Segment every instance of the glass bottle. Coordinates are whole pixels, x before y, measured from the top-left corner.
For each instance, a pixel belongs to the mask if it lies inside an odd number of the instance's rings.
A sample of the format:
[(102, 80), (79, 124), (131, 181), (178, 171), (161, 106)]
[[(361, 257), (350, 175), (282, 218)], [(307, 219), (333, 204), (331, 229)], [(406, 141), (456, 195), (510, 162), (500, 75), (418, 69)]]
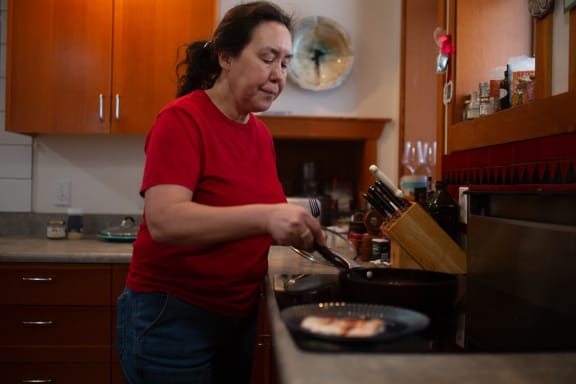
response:
[(458, 231), (459, 209), (459, 205), (446, 190), (446, 183), (439, 179), (435, 184), (435, 190), (428, 201), (427, 205), (427, 209), (430, 214), (435, 220), (454, 241), (458, 242)]
[(510, 66), (508, 65), (504, 73), (504, 78), (500, 84), (500, 89), (499, 110), (502, 110), (510, 108), (510, 89), (509, 76)]

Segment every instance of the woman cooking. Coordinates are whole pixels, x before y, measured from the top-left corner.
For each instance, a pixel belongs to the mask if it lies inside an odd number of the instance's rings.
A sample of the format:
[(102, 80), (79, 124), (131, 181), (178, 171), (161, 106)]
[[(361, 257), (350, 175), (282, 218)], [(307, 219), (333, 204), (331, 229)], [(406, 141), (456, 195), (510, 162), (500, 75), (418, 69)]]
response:
[(248, 383), (250, 379), (260, 288), (267, 270), (267, 253), (272, 242), (310, 249), (314, 242), (324, 244), (324, 235), (317, 220), (300, 206), (288, 205), (277, 175), (274, 145), (269, 131), (253, 113), (267, 110), (284, 89), (292, 49), (291, 18), (270, 2), (254, 2), (236, 6), (227, 12), (209, 41), (198, 41), (189, 45), (183, 62), (177, 98), (160, 111), (145, 143), (146, 160), (140, 192), (145, 200), (144, 219), (135, 242), (125, 291), (118, 299), (118, 348), (126, 383)]

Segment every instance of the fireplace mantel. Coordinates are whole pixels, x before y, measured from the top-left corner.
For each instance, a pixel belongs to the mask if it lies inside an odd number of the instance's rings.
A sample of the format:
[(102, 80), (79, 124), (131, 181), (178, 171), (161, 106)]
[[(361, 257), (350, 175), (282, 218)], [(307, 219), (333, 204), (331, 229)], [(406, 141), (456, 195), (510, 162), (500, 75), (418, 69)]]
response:
[[(360, 205), (364, 206), (362, 195), (374, 181), (374, 177), (369, 171), (369, 165), (377, 162), (377, 144), (385, 125), (392, 120), (388, 118), (364, 118), (342, 117), (308, 116), (284, 115), (264, 115), (258, 116), (269, 128), (275, 140), (319, 140), (356, 141), (362, 142), (362, 155), (361, 168), (357, 170), (359, 191), (357, 191), (357, 198)], [(342, 157), (342, 153), (335, 153), (334, 157)]]

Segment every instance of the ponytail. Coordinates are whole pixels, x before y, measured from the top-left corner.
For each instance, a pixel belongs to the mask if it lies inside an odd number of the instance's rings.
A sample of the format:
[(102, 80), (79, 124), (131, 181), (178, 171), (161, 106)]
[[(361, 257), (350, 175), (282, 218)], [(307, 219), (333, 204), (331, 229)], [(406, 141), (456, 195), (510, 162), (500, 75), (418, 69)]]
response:
[(176, 71), (178, 80), (177, 91), (177, 98), (198, 89), (204, 90), (211, 88), (221, 71), (220, 67), (217, 60), (217, 56), (213, 51), (213, 47), (211, 41), (197, 41), (190, 44), (186, 47), (184, 59), (177, 64)]

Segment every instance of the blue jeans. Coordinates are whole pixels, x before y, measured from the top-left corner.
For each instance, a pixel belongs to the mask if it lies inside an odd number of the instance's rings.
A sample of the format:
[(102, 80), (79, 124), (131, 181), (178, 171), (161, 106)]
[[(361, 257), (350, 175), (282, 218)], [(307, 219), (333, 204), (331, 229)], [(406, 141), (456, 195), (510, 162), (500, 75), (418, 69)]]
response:
[(125, 382), (129, 384), (176, 384), (185, 383), (212, 384), (249, 383), (252, 365), (254, 344), (256, 336), (257, 310), (247, 318), (239, 319), (222, 316), (196, 307), (165, 293), (136, 293), (127, 288), (118, 299), (117, 334), (116, 347), (120, 356)]

